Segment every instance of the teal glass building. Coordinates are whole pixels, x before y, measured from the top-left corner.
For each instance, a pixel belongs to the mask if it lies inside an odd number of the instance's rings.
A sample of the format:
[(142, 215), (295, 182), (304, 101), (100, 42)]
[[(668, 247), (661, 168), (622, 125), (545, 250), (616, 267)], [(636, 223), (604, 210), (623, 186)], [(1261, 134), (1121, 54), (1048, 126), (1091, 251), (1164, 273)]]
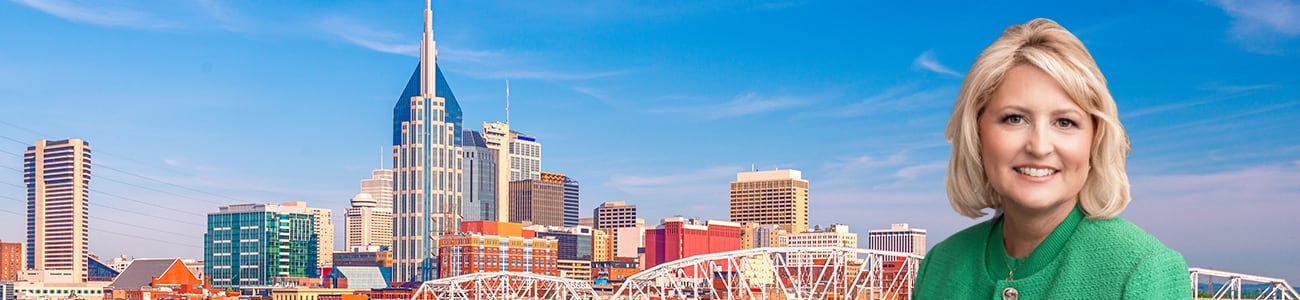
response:
[(242, 204), (220, 207), (219, 212), (208, 214), (207, 232), (204, 236), (204, 272), (211, 280), (212, 285), (219, 288), (270, 285), (273, 278), (292, 277), (317, 277), (317, 243), (319, 238), (314, 232), (314, 216), (303, 206), (289, 206), (270, 204)]

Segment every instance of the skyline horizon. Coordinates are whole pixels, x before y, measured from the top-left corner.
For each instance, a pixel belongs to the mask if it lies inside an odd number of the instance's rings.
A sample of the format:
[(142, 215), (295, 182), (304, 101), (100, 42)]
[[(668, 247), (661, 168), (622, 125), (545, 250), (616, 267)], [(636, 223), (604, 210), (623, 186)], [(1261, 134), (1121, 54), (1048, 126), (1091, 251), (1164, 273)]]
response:
[[(636, 204), (648, 226), (672, 215), (726, 220), (726, 177), (749, 169), (795, 169), (810, 181), (810, 225), (847, 224), (855, 234), (901, 222), (929, 230), (928, 247), (982, 219), (966, 219), (949, 208), (942, 181), (950, 146), (942, 140), (942, 128), (964, 71), (950, 67), (968, 62), (1004, 28), (1038, 11), (1006, 11), (987, 21), (955, 16), (930, 26), (883, 15), (881, 21), (914, 26), (896, 36), (886, 28), (844, 26), (855, 11), (833, 3), (696, 4), (660, 10), (630, 4), (598, 4), (593, 12), (535, 11), (508, 3), (436, 3), (443, 8), (439, 62), (466, 112), (465, 129), (480, 130), (515, 104), (514, 126), (543, 143), (543, 171), (562, 173), (582, 181), (581, 217), (608, 200)], [(0, 90), (21, 109), (0, 112), (1, 157), (34, 137), (83, 138), (95, 149), (92, 208), (91, 249), (145, 253), (203, 253), (189, 233), (197, 226), (180, 215), (202, 215), (216, 210), (216, 204), (303, 202), (337, 212), (331, 223), (342, 229), (342, 214), (373, 166), (373, 149), (391, 144), (391, 107), (410, 68), (413, 41), (415, 6), (398, 3), (338, 4), (277, 3), (252, 9), (205, 1), (149, 7), (139, 4), (96, 5), (15, 1), (0, 4), (15, 15), (0, 30), (29, 42), (1, 47)], [(1300, 249), (1300, 242), (1273, 237), (1295, 236), (1300, 188), (1300, 139), (1293, 128), (1300, 111), (1300, 81), (1286, 73), (1300, 62), (1299, 21), (1276, 23), (1251, 18), (1259, 7), (1227, 3), (1149, 4), (1120, 14), (1105, 4), (1078, 5), (1079, 12), (1052, 16), (1077, 34), (1091, 50), (1109, 79), (1133, 148), (1127, 163), (1135, 200), (1122, 215), (1183, 254), (1191, 267), (1242, 266), (1252, 270), (1225, 270), (1300, 281), (1300, 268), (1275, 263)], [(136, 235), (125, 212), (104, 215), (106, 205), (177, 219), (168, 230)], [(260, 12), (305, 10), (288, 22), (326, 16), (301, 28), (278, 29)], [(108, 22), (84, 13), (107, 8), (140, 13), (132, 21)], [(12, 171), (0, 169), (0, 204), (19, 197)], [(1217, 22), (1149, 20), (1169, 8)], [(215, 24), (161, 22), (163, 16), (184, 12)], [(619, 29), (661, 39), (679, 33), (676, 45), (619, 36)], [(1165, 44), (1163, 56), (1135, 51), (1131, 43)], [(882, 39), (896, 47), (874, 48), (872, 41), (835, 39), (854, 34)], [(1161, 39), (1122, 31), (1137, 24), (1165, 34)], [(68, 47), (84, 41), (101, 46), (88, 57)], [(17, 232), (14, 221), (0, 221), (0, 240)], [(763, 45), (762, 30), (792, 42)], [(504, 80), (514, 81), (514, 103), (506, 104)], [(516, 17), (507, 22), (480, 22), (498, 14)], [(196, 62), (179, 53), (184, 48), (203, 54)], [(789, 17), (778, 24), (757, 23), (773, 16)], [(609, 16), (645, 8), (649, 15)], [(1287, 11), (1300, 11), (1300, 5), (1278, 0)], [(1180, 65), (1191, 57), (1220, 58)], [(14, 29), (40, 25), (40, 33)], [(1233, 245), (1256, 245), (1243, 253)], [(612, 26), (592, 31), (592, 23)], [(932, 34), (947, 42), (926, 41)]]

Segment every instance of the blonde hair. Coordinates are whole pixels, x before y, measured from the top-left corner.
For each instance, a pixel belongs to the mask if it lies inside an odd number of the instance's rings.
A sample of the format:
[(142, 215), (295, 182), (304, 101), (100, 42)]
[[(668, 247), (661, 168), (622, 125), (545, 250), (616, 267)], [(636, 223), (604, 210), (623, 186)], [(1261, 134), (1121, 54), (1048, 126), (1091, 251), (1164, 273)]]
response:
[(1129, 184), (1125, 169), (1125, 161), (1130, 148), (1129, 140), (1118, 117), (1116, 104), (1108, 90), (1106, 81), (1089, 52), (1075, 36), (1051, 19), (1038, 18), (1024, 24), (1009, 26), (1000, 37), (981, 53), (967, 73), (955, 103), (953, 112), (945, 130), (945, 137), (953, 147), (946, 178), (947, 195), (952, 206), (959, 214), (973, 218), (984, 216), (983, 208), (1001, 209), (1002, 196), (992, 189), (983, 168), (978, 129), (978, 118), (1009, 70), (1019, 65), (1032, 65), (1050, 75), (1091, 118), (1096, 125), (1089, 159), (1091, 168), (1079, 196), (1081, 206), (1090, 219), (1107, 219), (1115, 217), (1126, 207), (1130, 200)]

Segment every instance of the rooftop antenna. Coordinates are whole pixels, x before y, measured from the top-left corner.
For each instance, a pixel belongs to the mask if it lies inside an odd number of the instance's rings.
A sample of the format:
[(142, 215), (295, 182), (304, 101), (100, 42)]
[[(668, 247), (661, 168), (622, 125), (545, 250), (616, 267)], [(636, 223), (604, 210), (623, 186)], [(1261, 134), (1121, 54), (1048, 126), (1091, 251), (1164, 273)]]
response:
[(509, 118), (509, 97), (510, 95), (509, 82), (507, 78), (506, 83), (506, 104), (505, 109), (506, 123), (508, 124), (510, 123)]

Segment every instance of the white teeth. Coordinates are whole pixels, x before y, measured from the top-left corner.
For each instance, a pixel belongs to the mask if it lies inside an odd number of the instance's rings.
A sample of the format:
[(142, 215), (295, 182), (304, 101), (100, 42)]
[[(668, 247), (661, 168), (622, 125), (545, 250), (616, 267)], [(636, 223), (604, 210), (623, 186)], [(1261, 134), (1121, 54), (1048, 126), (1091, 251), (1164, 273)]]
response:
[(1055, 173), (1056, 171), (1052, 169), (1042, 168), (1032, 168), (1025, 167), (1021, 168), (1015, 168), (1016, 171), (1023, 174), (1035, 177), (1041, 177), (1050, 175)]

